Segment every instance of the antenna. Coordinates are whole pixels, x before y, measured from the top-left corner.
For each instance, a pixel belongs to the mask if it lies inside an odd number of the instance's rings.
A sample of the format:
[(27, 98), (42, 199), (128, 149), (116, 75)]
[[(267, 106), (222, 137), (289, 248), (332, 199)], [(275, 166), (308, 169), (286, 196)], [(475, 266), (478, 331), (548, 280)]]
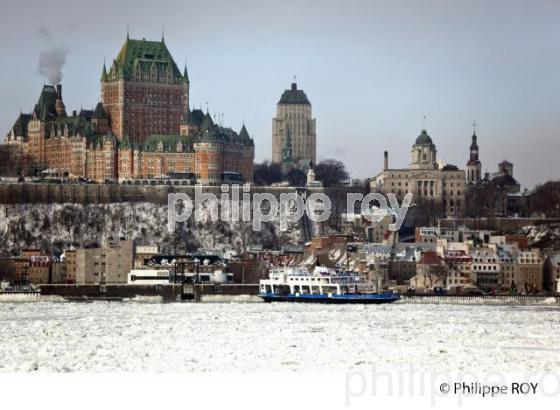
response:
[(129, 25), (127, 24), (126, 28), (127, 40), (129, 39)]
[(423, 123), (422, 129), (425, 130), (426, 128), (426, 117), (424, 114), (423, 119), (423, 121), (422, 125)]
[(209, 105), (208, 101), (204, 104), (206, 104), (206, 109), (207, 115), (209, 111), (208, 107), (208, 103)]
[(161, 34), (162, 32), (162, 40), (160, 41), (164, 42), (164, 27), (162, 24)]

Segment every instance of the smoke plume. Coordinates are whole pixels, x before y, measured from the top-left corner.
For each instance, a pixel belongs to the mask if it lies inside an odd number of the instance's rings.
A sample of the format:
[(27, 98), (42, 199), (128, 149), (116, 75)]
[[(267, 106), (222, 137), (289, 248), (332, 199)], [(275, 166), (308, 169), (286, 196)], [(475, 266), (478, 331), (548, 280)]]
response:
[(50, 84), (59, 84), (62, 79), (62, 67), (66, 64), (66, 59), (69, 49), (66, 45), (53, 45), (49, 31), (42, 26), (38, 31), (39, 36), (46, 41), (49, 46), (49, 48), (41, 52), (39, 57), (38, 72), (47, 79)]

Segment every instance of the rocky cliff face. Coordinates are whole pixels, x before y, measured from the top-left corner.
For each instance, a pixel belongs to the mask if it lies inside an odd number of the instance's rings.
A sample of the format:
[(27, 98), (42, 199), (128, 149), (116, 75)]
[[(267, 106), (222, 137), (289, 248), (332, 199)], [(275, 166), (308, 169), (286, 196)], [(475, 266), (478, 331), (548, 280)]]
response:
[(109, 237), (122, 237), (135, 240), (139, 244), (159, 244), (162, 253), (175, 253), (194, 250), (200, 247), (234, 249), (239, 251), (245, 246), (258, 244), (270, 249), (277, 249), (286, 244), (295, 244), (300, 241), (301, 235), (298, 224), (290, 224), (287, 231), (280, 231), (279, 220), (263, 224), (261, 231), (253, 231), (251, 222), (211, 222), (209, 209), (201, 210), (202, 221), (198, 222), (192, 218), (188, 221), (177, 225), (173, 233), (167, 230), (167, 206), (158, 205), (153, 203), (113, 203), (87, 205), (67, 204), (0, 205), (0, 253), (5, 255), (18, 254), (23, 248), (37, 248), (50, 252), (63, 251), (71, 247), (76, 248), (98, 246)]

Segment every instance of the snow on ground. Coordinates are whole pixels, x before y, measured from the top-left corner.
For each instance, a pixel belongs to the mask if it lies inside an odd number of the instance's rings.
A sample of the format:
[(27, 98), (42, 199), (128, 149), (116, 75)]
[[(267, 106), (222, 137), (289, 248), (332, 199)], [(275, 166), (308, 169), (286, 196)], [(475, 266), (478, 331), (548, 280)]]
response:
[(220, 303), (206, 304), (180, 303), (141, 303), (133, 302), (116, 302), (69, 303), (63, 302), (0, 303), (0, 372), (143, 371), (199, 372), (216, 371), (343, 371), (353, 369), (370, 369), (373, 364), (377, 369), (408, 370), (411, 364), (415, 369), (446, 371), (537, 371), (560, 370), (560, 318), (558, 305), (518, 306), (416, 304), (401, 302), (389, 305), (370, 306), (289, 304)]

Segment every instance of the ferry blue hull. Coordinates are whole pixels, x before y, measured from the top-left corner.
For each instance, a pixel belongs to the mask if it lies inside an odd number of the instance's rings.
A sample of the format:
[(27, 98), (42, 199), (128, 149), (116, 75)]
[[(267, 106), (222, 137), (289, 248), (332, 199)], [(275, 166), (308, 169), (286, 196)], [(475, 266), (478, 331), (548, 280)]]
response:
[(315, 303), (344, 304), (376, 304), (391, 303), (400, 299), (400, 295), (387, 293), (377, 294), (350, 294), (336, 295), (334, 294), (330, 296), (322, 294), (283, 294), (283, 295), (271, 293), (260, 293), (259, 296), (266, 302), (292, 302)]

